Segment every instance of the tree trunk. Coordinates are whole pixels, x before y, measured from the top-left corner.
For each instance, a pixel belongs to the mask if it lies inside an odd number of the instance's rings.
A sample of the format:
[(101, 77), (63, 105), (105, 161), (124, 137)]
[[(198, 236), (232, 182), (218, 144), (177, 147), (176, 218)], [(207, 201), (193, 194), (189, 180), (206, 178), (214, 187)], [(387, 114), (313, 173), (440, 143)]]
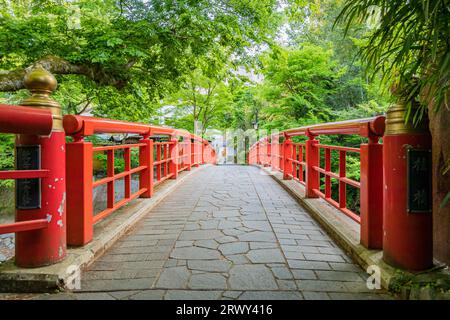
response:
[(436, 113), (435, 109), (431, 103), (428, 108), (429, 126), (432, 137), (432, 161), (433, 165), (432, 172), (433, 202), (433, 243), (434, 257), (441, 262), (450, 265), (450, 202), (442, 207), (443, 200), (450, 190), (450, 169), (444, 175), (444, 171), (450, 164), (450, 112), (443, 104)]

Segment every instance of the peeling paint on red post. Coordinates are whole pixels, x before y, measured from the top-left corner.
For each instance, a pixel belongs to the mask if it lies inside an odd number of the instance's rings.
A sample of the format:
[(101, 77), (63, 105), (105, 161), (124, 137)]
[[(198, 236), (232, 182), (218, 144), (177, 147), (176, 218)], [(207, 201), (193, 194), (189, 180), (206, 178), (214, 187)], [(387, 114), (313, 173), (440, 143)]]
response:
[(45, 219), (49, 222), (47, 228), (17, 233), (16, 238), (16, 255), (15, 260), (17, 265), (21, 267), (35, 267), (53, 264), (65, 258), (66, 254), (66, 212), (65, 147), (65, 136), (64, 132), (52, 132), (49, 137), (42, 137), (26, 135), (19, 135), (16, 142), (19, 145), (41, 145), (41, 168), (49, 171), (48, 176), (41, 179), (41, 208), (29, 210), (16, 210), (16, 222), (38, 219)]
[(47, 136), (32, 134), (18, 134), (16, 140), (16, 145), (20, 146), (29, 145), (40, 145), (40, 159), (41, 169), (48, 170), (48, 175), (42, 178), (40, 182), (41, 195), (40, 208), (30, 209), (16, 209), (16, 222), (41, 219), (46, 219), (48, 224), (46, 228), (16, 233), (15, 262), (19, 267), (38, 267), (53, 264), (64, 259), (66, 255), (66, 205), (65, 140), (65, 134), (62, 127), (62, 118), (61, 109), (58, 103), (49, 97), (50, 93), (56, 89), (56, 80), (51, 74), (40, 66), (27, 74), (24, 81), (26, 86), (33, 95), (23, 101), (22, 105), (50, 110), (53, 116), (52, 132)]

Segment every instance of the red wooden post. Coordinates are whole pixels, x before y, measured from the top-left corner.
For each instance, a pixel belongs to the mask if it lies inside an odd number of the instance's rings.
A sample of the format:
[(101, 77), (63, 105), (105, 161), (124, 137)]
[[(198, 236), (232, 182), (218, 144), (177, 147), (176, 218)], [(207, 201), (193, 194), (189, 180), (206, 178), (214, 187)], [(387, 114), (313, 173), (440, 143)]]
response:
[(319, 189), (319, 172), (312, 167), (319, 167), (319, 149), (316, 145), (320, 142), (314, 138), (316, 137), (307, 131), (307, 136), (310, 138), (305, 142), (306, 152), (306, 198), (317, 198), (318, 196), (314, 191), (314, 189)]
[(383, 145), (378, 144), (378, 137), (369, 137), (369, 144), (361, 144), (360, 149), (360, 220), (361, 227), (360, 238), (361, 244), (370, 249), (381, 249), (383, 240)]
[(51, 92), (55, 90), (57, 85), (56, 79), (43, 68), (38, 67), (25, 76), (24, 82), (26, 87), (33, 95), (23, 101), (21, 105), (50, 110), (53, 116), (52, 133), (48, 136), (39, 136), (35, 133), (17, 135), (16, 146), (36, 145), (40, 146), (40, 169), (48, 170), (48, 175), (40, 179), (40, 207), (35, 209), (16, 209), (16, 222), (23, 222), (29, 220), (47, 220), (48, 224), (45, 228), (24, 232), (17, 232), (15, 240), (15, 263), (20, 267), (37, 267), (55, 263), (65, 258), (66, 254), (66, 191), (65, 186), (66, 182), (65, 167), (65, 135), (62, 125), (62, 115), (60, 105), (49, 96)]
[(172, 144), (170, 144), (169, 151), (169, 152), (171, 159), (169, 167), (170, 169), (170, 173), (172, 173), (171, 179), (177, 179), (178, 175), (178, 164), (179, 160), (178, 153), (179, 152), (178, 147), (178, 140), (174, 138), (174, 139), (171, 140)]
[[(431, 151), (431, 136), (427, 127), (427, 121), (423, 121), (421, 125), (414, 126), (411, 120), (405, 124), (405, 115), (407, 111), (406, 104), (400, 104), (392, 106), (387, 112), (386, 131), (383, 140), (384, 209), (383, 214), (383, 259), (391, 265), (405, 269), (415, 271), (423, 270), (432, 267), (433, 263), (432, 205), (431, 184), (429, 175), (431, 164), (428, 156)], [(409, 176), (413, 181), (408, 181), (408, 155), (410, 149), (422, 150), (415, 163), (409, 167), (422, 177)], [(412, 182), (418, 185), (418, 191), (408, 199), (408, 184)], [(414, 207), (420, 204), (420, 209)]]
[(141, 172), (139, 180), (140, 189), (144, 188), (148, 190), (142, 194), (141, 194), (140, 198), (148, 198), (152, 197), (153, 193), (153, 189), (154, 167), (153, 163), (154, 161), (154, 154), (153, 156), (154, 148), (154, 144), (153, 140), (148, 138), (149, 137), (145, 137), (139, 142), (145, 144), (145, 146), (141, 146), (139, 150), (139, 166), (145, 166), (146, 168)]
[(286, 137), (283, 143), (283, 159), (284, 163), (283, 168), (283, 178), (284, 180), (288, 180), (292, 179), (292, 163), (290, 159), (292, 158), (292, 142), (289, 137)]
[(67, 149), (66, 154), (67, 158), (66, 173), (68, 183), (66, 187), (67, 197), (67, 244), (74, 246), (81, 246), (90, 242), (93, 237), (93, 148), (92, 143), (81, 140), (66, 144)]

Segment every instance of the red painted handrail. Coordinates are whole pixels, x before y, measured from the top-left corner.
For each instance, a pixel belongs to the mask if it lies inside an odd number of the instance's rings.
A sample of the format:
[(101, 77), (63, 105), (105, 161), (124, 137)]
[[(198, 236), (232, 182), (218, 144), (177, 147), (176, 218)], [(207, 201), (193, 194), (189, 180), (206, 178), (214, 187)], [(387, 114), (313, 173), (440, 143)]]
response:
[(4, 171), (0, 171), (0, 180), (3, 179), (24, 179), (39, 178), (43, 178), (48, 176), (49, 172), (49, 170), (8, 170)]
[[(53, 118), (50, 110), (42, 109), (30, 107), (0, 104), (0, 133), (20, 134), (39, 135), (46, 136), (50, 134), (53, 126)], [(42, 229), (48, 227), (48, 221), (44, 219), (33, 219), (35, 220), (24, 221), (7, 224), (0, 224), (0, 234), (20, 232)], [(6, 171), (0, 171), (0, 180), (15, 179), (21, 179), (44, 178), (49, 175), (49, 170), (10, 170)]]
[(49, 110), (32, 107), (17, 106), (11, 105), (0, 104), (0, 133), (25, 134), (46, 136), (50, 134), (53, 124), (53, 119), (51, 111)]
[(31, 220), (19, 222), (12, 223), (10, 224), (1, 224), (0, 227), (0, 234), (14, 233), (34, 230), (43, 229), (48, 227), (48, 221), (44, 219), (34, 219), (36, 220)]
[(119, 133), (138, 134), (143, 136), (164, 135), (175, 137), (176, 136), (180, 136), (207, 143), (207, 140), (193, 134), (192, 134), (185, 130), (157, 126), (123, 121), (100, 118), (84, 116), (70, 115), (66, 115), (63, 119), (63, 124), (66, 134), (76, 137), (84, 137), (96, 134), (109, 133)]
[(383, 136), (385, 128), (385, 116), (378, 116), (376, 117), (343, 121), (320, 124), (290, 129), (283, 131), (284, 134), (289, 137), (309, 134), (316, 135), (339, 134), (354, 134), (366, 137), (370, 135), (374, 135), (379, 137)]

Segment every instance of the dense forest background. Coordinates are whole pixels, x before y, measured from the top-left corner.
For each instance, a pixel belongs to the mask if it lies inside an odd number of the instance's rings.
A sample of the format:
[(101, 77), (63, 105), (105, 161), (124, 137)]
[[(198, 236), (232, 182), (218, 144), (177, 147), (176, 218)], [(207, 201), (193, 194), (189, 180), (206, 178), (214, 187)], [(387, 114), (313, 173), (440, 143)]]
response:
[[(377, 77), (369, 79), (358, 55), (359, 48), (370, 29), (370, 22), (352, 26), (344, 38), (343, 25), (332, 27), (344, 3), (340, 0), (293, 1), (258, 0), (238, 1), (117, 1), (113, 0), (55, 1), (0, 1), (0, 69), (8, 71), (0, 72), (0, 103), (16, 104), (28, 94), (20, 81), (27, 69), (39, 63), (56, 74), (59, 86), (53, 97), (62, 105), (65, 114), (86, 114), (117, 119), (162, 124), (194, 131), (194, 121), (200, 121), (204, 134), (207, 129), (251, 129), (256, 125), (263, 129), (282, 129), (314, 123), (372, 116), (386, 111), (388, 97)], [(13, 136), (0, 135), (0, 151), (2, 155), (13, 154)], [(357, 138), (328, 137), (329, 142), (357, 146), (361, 141)], [(0, 170), (13, 168), (13, 157), (3, 155), (0, 159)], [(358, 163), (356, 158), (350, 165), (349, 176), (358, 179)], [(0, 186), (11, 188), (13, 181), (0, 181)]]
[[(204, 134), (207, 129), (249, 129), (254, 127), (279, 130), (308, 124), (366, 117), (384, 113), (392, 99), (389, 90), (394, 78), (398, 78), (407, 100), (414, 100), (423, 86), (439, 87), (438, 97), (443, 97), (448, 87), (449, 56), (448, 51), (448, 1), (322, 0), (84, 0), (77, 1), (59, 0), (0, 0), (0, 103), (18, 104), (27, 94), (22, 81), (26, 71), (39, 64), (56, 75), (59, 86), (53, 96), (61, 105), (65, 114), (81, 114), (125, 120), (168, 125), (193, 131), (195, 122), (200, 121)], [(13, 136), (0, 135), (0, 170), (13, 168)], [(362, 141), (358, 137), (322, 137), (324, 143), (358, 146)], [(358, 161), (349, 159), (348, 175), (358, 180)], [(10, 190), (13, 181), (0, 181), (1, 190)], [(430, 100), (424, 100), (421, 115), (425, 114)], [(419, 74), (432, 76), (418, 77), (419, 83), (410, 80)], [(424, 66), (439, 66), (437, 73)], [(448, 163), (446, 159), (442, 166), (448, 174)], [(435, 104), (440, 105), (443, 101), (438, 99)]]

